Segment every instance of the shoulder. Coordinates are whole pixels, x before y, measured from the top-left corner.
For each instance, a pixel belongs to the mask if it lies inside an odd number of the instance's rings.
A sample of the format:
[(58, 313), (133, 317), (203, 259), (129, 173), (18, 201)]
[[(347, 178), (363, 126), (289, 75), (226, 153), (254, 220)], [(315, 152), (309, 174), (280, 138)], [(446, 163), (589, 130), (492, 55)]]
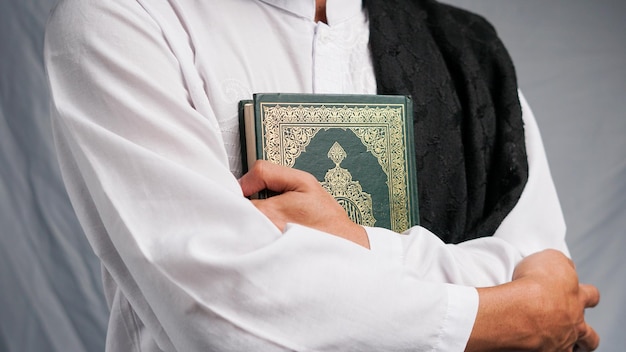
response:
[(101, 43), (113, 43), (124, 38), (129, 31), (143, 31), (149, 28), (153, 30), (158, 27), (137, 0), (109, 0), (105, 1), (95, 0), (60, 0), (50, 14), (47, 22), (45, 38), (46, 47), (70, 49), (76, 49), (80, 47), (93, 47)]
[(416, 0), (422, 3), (423, 8), (427, 11), (427, 21), (431, 27), (437, 27), (442, 28), (447, 31), (453, 31), (469, 40), (483, 42), (499, 41), (498, 35), (494, 26), (484, 17), (476, 13), (451, 5), (432, 0)]
[(470, 55), (475, 57), (479, 64), (486, 73), (500, 67), (507, 67), (506, 72), (513, 73), (513, 64), (507, 49), (493, 25), (483, 16), (458, 7), (432, 0), (411, 0), (421, 2), (427, 14), (427, 23), (440, 48), (445, 48), (459, 56), (461, 51), (464, 56)]
[(481, 30), (489, 32), (491, 34), (495, 34), (496, 31), (493, 25), (483, 16), (478, 14), (452, 5), (439, 3), (441, 10), (451, 15), (458, 23), (477, 30)]

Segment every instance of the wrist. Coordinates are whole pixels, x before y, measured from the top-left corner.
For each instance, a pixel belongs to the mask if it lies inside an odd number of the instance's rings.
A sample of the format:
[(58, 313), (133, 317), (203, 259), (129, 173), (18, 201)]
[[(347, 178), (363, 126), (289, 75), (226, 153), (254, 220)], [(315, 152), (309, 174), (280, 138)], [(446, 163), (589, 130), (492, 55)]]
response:
[(365, 248), (370, 249), (370, 245), (369, 238), (367, 232), (363, 226), (353, 223), (352, 224), (347, 231), (346, 238)]
[(541, 347), (541, 333), (535, 319), (540, 314), (537, 302), (541, 296), (541, 290), (540, 285), (532, 280), (521, 279), (500, 286), (478, 289), (479, 297), (479, 308), (473, 329), (465, 351), (497, 351), (520, 350), (536, 350)]

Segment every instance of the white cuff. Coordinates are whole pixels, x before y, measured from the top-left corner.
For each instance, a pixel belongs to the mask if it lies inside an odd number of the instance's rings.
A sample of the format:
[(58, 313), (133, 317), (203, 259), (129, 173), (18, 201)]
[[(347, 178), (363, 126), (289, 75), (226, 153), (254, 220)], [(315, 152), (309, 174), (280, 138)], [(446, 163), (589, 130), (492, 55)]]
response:
[(478, 291), (473, 287), (453, 285), (448, 285), (448, 308), (445, 320), (442, 329), (439, 342), (435, 350), (438, 351), (463, 351), (468, 343), (478, 311), (479, 299)]

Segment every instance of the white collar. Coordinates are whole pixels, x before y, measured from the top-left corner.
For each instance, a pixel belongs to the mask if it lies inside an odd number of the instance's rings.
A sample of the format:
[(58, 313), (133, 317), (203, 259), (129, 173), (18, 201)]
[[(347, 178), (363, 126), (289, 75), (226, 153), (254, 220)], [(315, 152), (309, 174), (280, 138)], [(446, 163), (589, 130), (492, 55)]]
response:
[[(359, 14), (362, 9), (362, 4), (361, 0), (327, 0), (327, 19), (330, 26), (340, 23)], [(314, 19), (315, 11), (315, 0), (260, 0), (266, 3), (300, 17), (312, 20)]]

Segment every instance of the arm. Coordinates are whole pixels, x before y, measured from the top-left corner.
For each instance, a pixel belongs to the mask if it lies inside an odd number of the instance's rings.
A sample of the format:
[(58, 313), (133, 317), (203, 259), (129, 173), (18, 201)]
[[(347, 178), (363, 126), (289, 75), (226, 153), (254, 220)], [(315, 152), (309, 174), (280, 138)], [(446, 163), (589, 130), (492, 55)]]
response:
[(599, 291), (593, 286), (579, 284), (573, 263), (560, 252), (552, 250), (547, 250), (526, 257), (517, 267), (512, 282), (495, 287), (479, 289), (480, 305), (476, 320), (466, 351), (497, 351), (508, 350), (557, 351), (590, 351), (596, 349), (599, 343), (599, 336), (584, 320), (584, 309), (595, 306), (599, 300)]
[[(569, 255), (565, 239), (566, 228), (556, 191), (550, 172), (540, 133), (533, 113), (520, 91), (520, 98), (523, 114), (526, 145), (529, 167), (529, 177), (519, 201), (497, 230), (494, 236), (446, 246), (426, 229), (419, 227), (412, 228), (403, 236), (396, 236), (392, 232), (376, 228), (368, 228), (369, 240), (372, 248), (404, 262), (407, 267), (426, 280), (441, 281), (480, 287), (504, 283), (509, 281), (516, 265), (522, 257), (547, 249), (555, 249)], [(418, 249), (425, 247), (432, 248), (426, 255)]]
[(478, 304), (477, 292), (473, 288), (426, 282), (405, 272), (399, 263), (383, 258), (345, 240), (304, 226), (288, 226), (282, 234), (242, 193), (239, 185), (229, 169), (221, 134), (210, 108), (199, 104), (189, 91), (198, 88), (181, 73), (178, 60), (155, 21), (136, 2), (62, 1), (49, 23), (46, 41), (46, 61), (53, 98), (53, 127), (63, 175), (72, 201), (87, 236), (104, 267), (115, 282), (114, 299), (128, 303), (120, 305), (127, 311), (112, 310), (112, 320), (128, 318), (128, 330), (109, 339), (124, 338), (123, 333), (143, 339), (136, 343), (155, 343), (163, 350), (195, 351), (200, 350), (399, 350), (414, 349), (450, 351), (462, 349), (470, 333)]
[(46, 60), (54, 102), (53, 126), (64, 179), (83, 228), (101, 262), (116, 284), (115, 299), (123, 300), (130, 311), (112, 311), (112, 318), (132, 316), (130, 332), (143, 343), (156, 343), (162, 350), (444, 350), (461, 350), (468, 339), (479, 304), (476, 289), (424, 281), (393, 260), (374, 254), (338, 237), (297, 225), (286, 226), (283, 234), (241, 194), (240, 186), (229, 171), (221, 136), (209, 108), (191, 99), (189, 90), (199, 88), (182, 77), (177, 60), (155, 22), (134, 2), (83, 2), (63, 2), (51, 20), (46, 42)]
[(569, 252), (565, 240), (566, 227), (555, 186), (553, 182), (539, 129), (533, 113), (527, 101), (520, 91), (520, 101), (523, 114), (526, 144), (529, 167), (529, 177), (523, 192), (516, 206), (504, 220), (494, 235), (512, 244), (525, 256), (547, 248), (556, 249), (569, 256)]
[[(558, 351), (570, 350), (575, 345), (584, 351), (596, 349), (599, 341), (598, 334), (584, 322), (584, 309), (597, 305), (600, 295), (594, 286), (579, 284), (573, 262), (560, 252), (553, 249), (529, 255), (516, 266), (511, 282), (492, 287), (478, 289), (480, 305), (466, 351), (496, 351), (513, 350)], [(324, 192), (315, 178), (304, 172), (275, 165), (265, 161), (257, 161), (251, 171), (240, 180), (244, 194), (253, 194), (265, 188), (282, 193), (269, 199), (253, 202), (272, 219), (278, 228), (284, 229), (289, 221), (322, 229), (338, 237), (342, 237), (367, 248), (366, 237), (336, 204), (333, 198)], [(464, 253), (449, 256), (458, 261)], [(462, 266), (461, 261), (450, 266)], [(481, 258), (473, 258), (477, 263)]]
[[(523, 257), (545, 249), (555, 249), (569, 255), (565, 240), (565, 224), (536, 121), (523, 95), (519, 93), (525, 125), (525, 133), (529, 167), (529, 179), (517, 204), (492, 237), (481, 238), (456, 245), (446, 245), (427, 229), (418, 226), (408, 230), (405, 234), (400, 236), (389, 230), (378, 228), (367, 228), (367, 246), (379, 255), (394, 258), (415, 275), (427, 281), (452, 283), (480, 287), (496, 285), (510, 281), (516, 265)], [(278, 206), (295, 213), (296, 206), (287, 199), (282, 199), (271, 204), (256, 203), (271, 219), (279, 212)], [(319, 210), (308, 212), (308, 217), (292, 218), (291, 221), (303, 224), (316, 218), (311, 213), (320, 214)], [(281, 229), (287, 221), (283, 219), (281, 224), (277, 224)], [(303, 207), (309, 207), (311, 202), (306, 200)], [(278, 209), (272, 209), (275, 204)]]

